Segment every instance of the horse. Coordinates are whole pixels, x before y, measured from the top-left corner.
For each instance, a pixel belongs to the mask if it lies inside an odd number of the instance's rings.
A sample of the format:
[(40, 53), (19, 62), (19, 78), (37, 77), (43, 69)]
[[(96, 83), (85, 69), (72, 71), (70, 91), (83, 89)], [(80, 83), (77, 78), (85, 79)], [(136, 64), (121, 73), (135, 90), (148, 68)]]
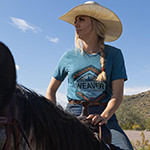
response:
[(1, 42), (0, 43), (0, 97), (0, 149), (3, 150), (98, 150), (103, 149), (101, 143), (95, 136), (92, 131), (88, 128), (75, 117), (61, 109), (43, 96), (21, 85), (16, 82), (16, 75), (15, 62), (11, 53), (8, 47)]

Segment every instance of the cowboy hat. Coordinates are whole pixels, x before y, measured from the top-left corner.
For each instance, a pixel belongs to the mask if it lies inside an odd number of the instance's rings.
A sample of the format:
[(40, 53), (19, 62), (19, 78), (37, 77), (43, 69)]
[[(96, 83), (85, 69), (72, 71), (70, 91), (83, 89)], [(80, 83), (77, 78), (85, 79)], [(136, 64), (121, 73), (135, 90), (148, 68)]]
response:
[(96, 19), (104, 24), (106, 30), (105, 37), (105, 41), (108, 42), (114, 41), (118, 39), (120, 36), (122, 32), (122, 25), (120, 20), (116, 14), (110, 10), (102, 6), (95, 2), (91, 1), (88, 1), (83, 4), (77, 6), (73, 8), (69, 11), (60, 17), (59, 19), (63, 20), (69, 23), (74, 25), (75, 17), (81, 15), (85, 15)]

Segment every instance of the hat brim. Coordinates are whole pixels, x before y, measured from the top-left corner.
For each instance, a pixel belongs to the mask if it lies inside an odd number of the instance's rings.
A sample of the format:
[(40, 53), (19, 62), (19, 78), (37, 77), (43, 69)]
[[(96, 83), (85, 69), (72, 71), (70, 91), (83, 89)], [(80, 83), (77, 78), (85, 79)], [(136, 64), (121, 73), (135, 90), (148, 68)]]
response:
[(121, 36), (122, 32), (122, 25), (120, 20), (116, 14), (110, 10), (98, 4), (82, 4), (75, 7), (63, 15), (58, 19), (60, 19), (74, 25), (75, 17), (80, 15), (84, 15), (92, 17), (98, 20), (103, 23), (106, 29), (105, 40), (107, 42), (115, 41), (116, 40)]

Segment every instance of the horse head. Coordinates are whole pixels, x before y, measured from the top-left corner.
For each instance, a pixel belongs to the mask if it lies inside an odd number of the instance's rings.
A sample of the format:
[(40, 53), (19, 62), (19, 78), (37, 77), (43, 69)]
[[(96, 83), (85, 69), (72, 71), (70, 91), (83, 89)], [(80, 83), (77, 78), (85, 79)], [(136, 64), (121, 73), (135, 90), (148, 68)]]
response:
[(7, 46), (5, 46), (1, 41), (0, 43), (0, 149), (4, 146), (6, 139), (6, 129), (4, 125), (3, 124), (6, 120), (6, 118), (5, 118), (7, 114), (6, 115), (6, 111), (8, 108), (8, 104), (10, 99), (11, 99), (15, 89), (16, 83), (16, 74), (15, 63), (12, 55), (10, 51)]
[[(0, 111), (1, 111), (3, 110), (8, 103), (12, 96), (16, 85), (16, 74), (15, 63), (12, 55), (10, 51), (7, 46), (5, 46), (1, 41), (0, 43)], [(0, 112), (1, 114), (2, 112)]]

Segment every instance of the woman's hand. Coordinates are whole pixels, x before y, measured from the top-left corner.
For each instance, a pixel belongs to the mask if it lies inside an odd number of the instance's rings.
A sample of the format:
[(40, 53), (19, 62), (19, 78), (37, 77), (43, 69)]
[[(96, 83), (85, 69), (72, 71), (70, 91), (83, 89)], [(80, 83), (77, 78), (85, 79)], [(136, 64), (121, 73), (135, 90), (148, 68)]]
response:
[(91, 119), (92, 120), (92, 124), (96, 125), (99, 124), (100, 125), (107, 124), (107, 119), (102, 117), (101, 115), (97, 114), (93, 114), (89, 115), (86, 119)]

